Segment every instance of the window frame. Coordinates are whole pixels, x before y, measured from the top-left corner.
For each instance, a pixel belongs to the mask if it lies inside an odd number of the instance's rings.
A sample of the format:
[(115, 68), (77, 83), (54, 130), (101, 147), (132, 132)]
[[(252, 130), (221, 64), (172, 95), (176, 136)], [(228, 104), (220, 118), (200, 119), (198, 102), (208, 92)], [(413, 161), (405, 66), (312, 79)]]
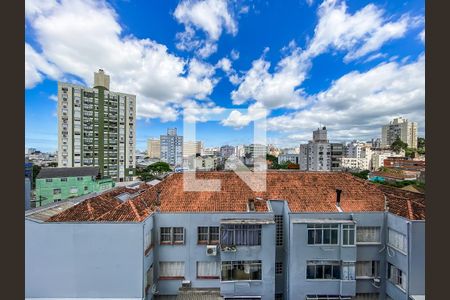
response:
[[(341, 245), (344, 247), (352, 247), (356, 246), (356, 228), (355, 224), (342, 224), (341, 229)], [(350, 242), (350, 233), (353, 232), (353, 243), (349, 243)], [(346, 236), (348, 240), (346, 244), (345, 241), (345, 240)]]
[[(404, 234), (394, 229), (390, 228), (388, 228), (387, 241), (386, 245), (392, 248), (405, 255), (407, 255), (408, 249), (408, 242), (407, 235)], [(394, 246), (390, 240), (390, 235), (391, 231), (393, 234), (397, 234), (397, 235), (402, 237), (403, 241), (403, 246), (404, 244), (405, 249), (401, 249), (395, 245)]]
[[(263, 275), (262, 260), (253, 260), (241, 261), (235, 260), (237, 261), (221, 261), (221, 267), (220, 282), (258, 282), (263, 281)], [(230, 265), (231, 267), (231, 272), (233, 275), (233, 267), (243, 265), (241, 266), (248, 265), (258, 265), (259, 269), (260, 279), (243, 279), (241, 280), (232, 278), (231, 280), (223, 280), (223, 269), (224, 265)]]
[[(340, 224), (334, 223), (326, 224), (318, 223), (320, 224), (313, 223), (309, 223), (311, 224), (307, 224), (307, 245), (310, 246), (339, 246), (340, 244)], [(330, 231), (329, 238), (330, 243), (324, 243), (324, 235), (325, 237), (324, 231), (328, 231), (329, 230)], [(316, 238), (317, 236), (316, 232), (321, 232), (320, 236), (321, 242), (322, 243), (315, 243)], [(336, 242), (334, 245), (332, 242), (333, 238), (332, 236), (332, 232), (336, 232), (337, 236), (336, 237)], [(313, 236), (314, 242), (310, 244), (310, 231), (314, 231)]]
[[(159, 244), (162, 245), (181, 245), (185, 244), (185, 235), (186, 237), (185, 228), (183, 227), (159, 227)], [(168, 236), (170, 240), (163, 240), (162, 237), (163, 235)], [(176, 240), (175, 237), (177, 235), (181, 235), (182, 239), (180, 240)], [(181, 233), (177, 232), (175, 232), (175, 229), (181, 229), (182, 231)], [(168, 230), (168, 232), (162, 232), (166, 230)]]
[[(369, 260), (365, 261), (357, 261), (355, 265), (356, 270), (355, 271), (355, 275), (356, 279), (370, 279), (379, 278), (380, 276), (380, 261), (378, 260)], [(358, 275), (357, 269), (358, 262), (359, 264), (364, 263), (370, 263), (371, 265), (371, 276), (368, 276)]]
[[(406, 292), (407, 288), (407, 282), (408, 278), (406, 273), (399, 268), (393, 264), (387, 262), (387, 273), (386, 271), (387, 280), (400, 289), (405, 292)], [(391, 266), (393, 268), (395, 272), (394, 273), (396, 274), (392, 274)], [(405, 274), (405, 283), (403, 280), (403, 274)], [(392, 278), (393, 275), (396, 278)], [(403, 286), (404, 283), (404, 288)]]
[[(200, 245), (218, 245), (220, 242), (220, 226), (198, 226), (197, 229), (197, 244)], [(205, 235), (206, 235), (206, 239), (200, 240), (200, 234)], [(212, 236), (217, 234), (217, 240), (216, 240), (212, 238)], [(200, 230), (206, 228), (206, 232), (204, 232), (200, 233)], [(212, 232), (212, 229), (217, 229), (217, 232)]]
[[(208, 279), (215, 280), (219, 279), (220, 281), (221, 273), (221, 262), (219, 261), (197, 261), (196, 264), (196, 278), (199, 279), (203, 280)], [(218, 264), (219, 269), (219, 273), (218, 276), (199, 276), (199, 267), (198, 269), (199, 263), (214, 263)]]
[(284, 224), (283, 215), (274, 215), (274, 219), (276, 226), (276, 246), (283, 246), (284, 242), (284, 230), (283, 226)]
[[(261, 246), (262, 242), (262, 225), (260, 224), (221, 224), (219, 232), (219, 239), (220, 237), (219, 244), (223, 247), (236, 247), (241, 246), (246, 247), (257, 246)], [(258, 236), (257, 237), (257, 243), (255, 244), (250, 243), (249, 244), (248, 239), (246, 244), (237, 244), (236, 241), (236, 231), (254, 231), (259, 232)], [(222, 236), (224, 230), (232, 232), (232, 238), (231, 236), (232, 243), (228, 244), (223, 243)], [(224, 227), (230, 227), (228, 228), (224, 229), (226, 228)], [(248, 234), (247, 237), (249, 236)]]
[[(381, 230), (382, 232), (381, 226), (358, 226), (356, 229), (356, 235), (355, 233), (356, 239), (355, 237), (356, 245), (377, 245), (381, 244)], [(358, 241), (358, 230), (360, 230), (360, 231), (365, 229), (368, 228), (376, 228), (378, 231), (378, 241)]]
[[(159, 261), (158, 268), (158, 280), (181, 280), (185, 279), (186, 267), (186, 262), (184, 261)], [(182, 276), (162, 276), (160, 275), (161, 271), (161, 264), (163, 263), (182, 263), (183, 265), (183, 271), (184, 271)]]
[[(306, 263), (305, 278), (307, 281), (312, 280), (342, 280), (342, 266), (340, 261), (336, 260), (307, 260)], [(315, 277), (316, 277), (317, 273), (317, 266), (320, 266), (322, 269), (322, 278), (313, 278), (308, 278), (308, 267), (312, 265), (312, 266), (315, 266), (314, 271)], [(334, 267), (339, 267), (339, 277), (337, 278), (325, 278), (325, 266), (331, 266), (330, 272), (332, 277), (334, 276)]]

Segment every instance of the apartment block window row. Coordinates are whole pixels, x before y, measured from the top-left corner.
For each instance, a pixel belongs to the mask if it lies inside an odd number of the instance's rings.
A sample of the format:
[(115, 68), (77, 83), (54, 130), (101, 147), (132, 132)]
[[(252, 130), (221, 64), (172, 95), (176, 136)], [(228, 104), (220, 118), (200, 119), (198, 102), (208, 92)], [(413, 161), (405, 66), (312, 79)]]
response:
[(400, 288), (404, 290), (406, 290), (406, 286), (407, 278), (406, 274), (401, 270), (392, 264), (388, 263), (387, 276), (389, 281), (391, 282)]
[(358, 244), (371, 243), (381, 243), (381, 234), (380, 236), (381, 229), (382, 228), (378, 227), (358, 226), (357, 229), (357, 242)]
[(185, 234), (184, 235), (185, 232), (184, 227), (161, 227), (160, 230), (160, 244), (184, 244), (185, 240), (184, 238)]
[(262, 280), (262, 264), (260, 260), (254, 261), (223, 261), (221, 268), (221, 281), (238, 281), (242, 280), (246, 281), (253, 280)]
[(365, 278), (374, 278), (379, 277), (379, 261), (360, 261), (356, 262), (356, 278), (364, 279)]
[(202, 279), (220, 279), (221, 265), (219, 261), (211, 261), (213, 262), (205, 261), (198, 261), (197, 264), (197, 278)]
[[(318, 260), (316, 261), (307, 261), (307, 270), (306, 279), (334, 279), (351, 280), (355, 280), (355, 262), (346, 262), (334, 261), (322, 261)], [(342, 274), (340, 273), (342, 269)]]
[(407, 253), (407, 240), (406, 235), (400, 233), (394, 230), (389, 228), (388, 231), (388, 245), (401, 251), (405, 253)]
[(338, 245), (338, 238), (339, 224), (307, 224), (308, 236), (308, 245)]
[(219, 242), (219, 227), (217, 226), (209, 226), (211, 227), (204, 226), (200, 226), (202, 227), (198, 227), (198, 244), (218, 244)]
[(276, 245), (278, 246), (282, 246), (283, 244), (283, 215), (275, 215), (274, 218), (275, 224), (276, 222)]
[(229, 224), (223, 224), (221, 227), (221, 246), (248, 246), (261, 245), (261, 225), (251, 225), (247, 224), (243, 225)]
[(185, 270), (185, 263), (183, 262), (160, 262), (159, 265), (159, 278), (162, 279), (182, 279), (184, 278)]

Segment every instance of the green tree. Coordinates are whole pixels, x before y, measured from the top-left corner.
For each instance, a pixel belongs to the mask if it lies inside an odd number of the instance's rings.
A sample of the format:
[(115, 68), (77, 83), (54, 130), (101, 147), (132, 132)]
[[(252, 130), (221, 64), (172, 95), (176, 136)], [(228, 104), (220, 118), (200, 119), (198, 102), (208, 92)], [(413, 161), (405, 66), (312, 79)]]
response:
[(58, 165), (58, 163), (56, 162), (50, 162), (49, 164), (48, 162), (48, 167), (57, 167)]
[(278, 167), (278, 158), (273, 155), (269, 154), (266, 154), (266, 160), (270, 161), (271, 163), (271, 168), (273, 169), (277, 169)]
[(33, 165), (32, 168), (32, 176), (33, 174), (32, 182), (32, 186), (33, 190), (35, 188), (35, 184), (36, 178), (39, 173), (41, 169), (41, 166), (35, 165)]
[(364, 179), (368, 179), (369, 170), (362, 170), (364, 171), (352, 173), (352, 175), (353, 175), (360, 178)]
[(417, 145), (417, 151), (418, 153), (423, 155), (424, 153), (425, 155), (425, 138), (419, 137), (418, 136)]
[(397, 137), (395, 141), (391, 144), (391, 148), (394, 152), (398, 153), (402, 150), (406, 150), (408, 148), (408, 144), (404, 142), (398, 137)]
[(171, 170), (170, 165), (164, 162), (157, 162), (150, 165), (143, 170), (146, 172), (155, 173), (160, 174), (166, 172), (170, 172)]

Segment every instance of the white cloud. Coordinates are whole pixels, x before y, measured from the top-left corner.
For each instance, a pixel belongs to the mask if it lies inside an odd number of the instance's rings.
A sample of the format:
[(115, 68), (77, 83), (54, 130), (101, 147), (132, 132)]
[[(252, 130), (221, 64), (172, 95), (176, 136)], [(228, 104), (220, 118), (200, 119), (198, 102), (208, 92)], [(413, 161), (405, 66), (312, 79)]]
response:
[(239, 14), (247, 14), (249, 11), (249, 6), (242, 6), (240, 10), (239, 9)]
[(308, 6), (312, 6), (312, 5), (314, 2), (314, 0), (306, 0), (306, 4), (307, 2)]
[(384, 58), (388, 55), (385, 53), (377, 53), (375, 54), (374, 54), (368, 57), (364, 62), (368, 62), (372, 61), (376, 59), (383, 58)]
[(419, 38), (424, 44), (425, 42), (425, 29), (423, 29), (419, 34)]
[(266, 118), (269, 111), (260, 103), (256, 103), (249, 106), (246, 113), (240, 112), (243, 110), (234, 110), (230, 112), (229, 116), (225, 119), (220, 122), (224, 126), (233, 127), (237, 129), (247, 126), (250, 122), (258, 120), (262, 118)]
[(182, 106), (183, 108), (183, 115), (184, 121), (189, 122), (205, 122), (209, 120), (213, 120), (217, 119), (217, 115), (223, 113), (225, 109), (221, 107), (216, 106), (213, 102), (204, 102), (200, 104), (194, 101), (185, 101)]
[[(177, 47), (182, 50), (190, 50), (197, 49), (199, 55), (204, 58), (209, 56), (217, 51), (217, 47), (216, 43), (224, 29), (228, 34), (236, 35), (238, 28), (237, 23), (229, 6), (227, 0), (183, 0), (178, 5), (175, 10), (173, 15), (177, 21), (185, 26), (185, 31), (177, 35), (178, 42)], [(206, 36), (205, 40), (198, 39), (195, 35), (195, 30), (200, 30), (204, 32)]]
[(330, 131), (330, 139), (350, 139), (355, 137), (368, 138), (380, 136), (381, 132), (381, 125), (388, 123), (391, 119), (400, 115), (419, 123), (419, 131), (424, 129), (425, 79), (424, 72), (426, 67), (423, 54), (414, 62), (402, 65), (396, 62), (383, 63), (364, 73), (353, 71), (334, 81), (330, 88), (313, 96), (315, 104), (310, 108), (293, 113), (271, 118), (267, 121), (269, 130), (291, 132), (299, 137), (311, 136), (311, 132), (321, 123), (326, 125)]
[(42, 51), (38, 54), (30, 45), (26, 44), (26, 86), (31, 88), (45, 78), (60, 79), (65, 74), (78, 77), (90, 87), (93, 81), (93, 72), (102, 67), (111, 77), (111, 86), (112, 90), (137, 94), (137, 116), (147, 118), (160, 118), (164, 121), (175, 120), (178, 114), (177, 105), (187, 100), (204, 100), (211, 94), (217, 81), (214, 77), (214, 67), (194, 59), (189, 61), (169, 53), (166, 46), (149, 39), (139, 39), (133, 36), (124, 36), (115, 11), (103, 1), (79, 0), (46, 1), (48, 2), (28, 0), (26, 4), (26, 18)]
[[(302, 90), (298, 88), (305, 78), (309, 64), (301, 58), (301, 49), (296, 46), (292, 41), (289, 47), (288, 54), (280, 60), (275, 68), (275, 72), (271, 73), (269, 71), (271, 64), (265, 60), (264, 55), (258, 59), (252, 62), (252, 68), (246, 72), (238, 89), (230, 93), (234, 104), (239, 105), (251, 100), (255, 100), (270, 109), (283, 107), (292, 108), (300, 108), (308, 103), (302, 94)], [(264, 53), (268, 51), (267, 47), (264, 51)]]
[(53, 94), (49, 96), (49, 99), (56, 102), (58, 101), (58, 98), (56, 94)]
[(415, 26), (418, 22), (405, 15), (394, 21), (389, 21), (389, 18), (383, 16), (385, 12), (371, 3), (352, 14), (348, 13), (345, 1), (333, 0), (325, 0), (320, 6), (318, 10), (319, 21), (315, 29), (314, 35), (309, 44), (305, 53), (305, 57), (315, 57), (325, 52), (331, 47), (338, 50), (344, 50), (348, 52), (343, 60), (348, 61), (356, 59), (381, 48), (387, 41), (398, 38), (403, 37), (409, 26)]
[(239, 59), (240, 54), (237, 50), (233, 49), (232, 50), (230, 54), (232, 60), (236, 60)]

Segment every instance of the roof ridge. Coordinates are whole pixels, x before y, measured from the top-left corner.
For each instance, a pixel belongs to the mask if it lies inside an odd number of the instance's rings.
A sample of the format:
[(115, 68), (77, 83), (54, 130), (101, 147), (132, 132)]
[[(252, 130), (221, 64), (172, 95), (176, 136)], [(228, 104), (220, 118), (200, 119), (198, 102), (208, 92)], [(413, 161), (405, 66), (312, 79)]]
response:
[(133, 202), (131, 201), (127, 201), (131, 207), (132, 210), (137, 217), (140, 222), (141, 217), (138, 212)]
[(414, 218), (413, 210), (412, 205), (410, 200), (407, 200), (407, 204), (408, 212), (409, 219), (413, 220)]
[(87, 208), (89, 215), (89, 220), (92, 216), (92, 210), (93, 210), (90, 204), (90, 203), (89, 199), (90, 200), (89, 198), (86, 202)]

